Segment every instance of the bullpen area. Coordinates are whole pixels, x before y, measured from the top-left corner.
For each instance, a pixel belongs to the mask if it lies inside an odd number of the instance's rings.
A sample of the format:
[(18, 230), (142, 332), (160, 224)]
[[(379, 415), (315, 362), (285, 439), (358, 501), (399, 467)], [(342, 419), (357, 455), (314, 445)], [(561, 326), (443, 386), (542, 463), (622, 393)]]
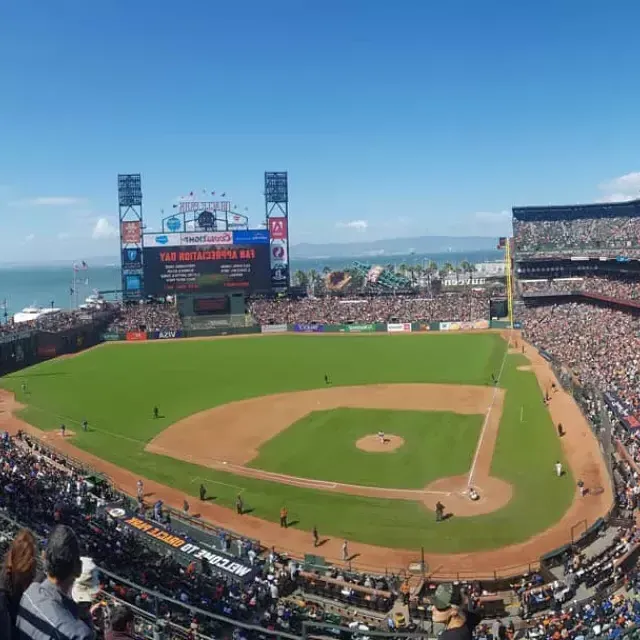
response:
[[(0, 380), (6, 390), (0, 403), (0, 426), (42, 430), (52, 445), (92, 463), (134, 494), (135, 480), (142, 477), (154, 496), (176, 501), (186, 495), (193, 512), (281, 548), (339, 558), (344, 539), (348, 541), (352, 561), (397, 568), (419, 559), (421, 547), (432, 571), (472, 571), (530, 562), (568, 540), (573, 527), (583, 519), (588, 526), (607, 511), (612, 497), (597, 443), (576, 405), (561, 389), (552, 387), (553, 375), (540, 356), (514, 336), (510, 349), (506, 337), (494, 332), (461, 334), (292, 336), (280, 335), (236, 339), (182, 340), (128, 344), (110, 343), (70, 358), (52, 360)], [(575, 485), (581, 479), (593, 492), (580, 498)], [(314, 548), (310, 531), (317, 526), (322, 548)], [(282, 507), (287, 509), (288, 528), (278, 527)], [(197, 498), (200, 485), (206, 486), (208, 499), (201, 503)], [(567, 434), (559, 439), (555, 425), (562, 421)], [(436, 504), (444, 506), (444, 519), (436, 521)], [(555, 474), (558, 461), (563, 475)]]

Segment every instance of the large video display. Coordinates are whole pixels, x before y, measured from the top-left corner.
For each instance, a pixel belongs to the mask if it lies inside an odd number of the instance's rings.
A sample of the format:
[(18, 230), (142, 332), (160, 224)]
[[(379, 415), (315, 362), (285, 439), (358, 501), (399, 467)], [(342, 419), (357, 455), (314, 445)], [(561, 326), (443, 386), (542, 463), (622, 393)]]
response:
[(239, 292), (248, 293), (269, 291), (271, 287), (270, 256), (268, 244), (254, 244), (250, 245), (220, 245), (165, 247), (144, 247), (144, 283), (146, 295), (162, 297), (166, 295), (204, 292), (215, 293), (226, 293)]

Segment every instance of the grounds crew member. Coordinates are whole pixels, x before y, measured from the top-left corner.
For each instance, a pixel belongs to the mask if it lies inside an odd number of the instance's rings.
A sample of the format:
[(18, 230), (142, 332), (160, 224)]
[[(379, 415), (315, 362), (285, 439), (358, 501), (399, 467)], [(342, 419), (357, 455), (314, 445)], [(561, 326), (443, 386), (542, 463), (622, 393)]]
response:
[(204, 485), (204, 484), (201, 483), (199, 490), (199, 496), (201, 501), (204, 501), (206, 498), (206, 489)]
[(244, 511), (242, 498), (240, 494), (238, 494), (236, 500), (236, 508), (237, 514), (242, 515)]
[(312, 532), (314, 543), (314, 547), (317, 547), (319, 543), (319, 537), (317, 527), (314, 525)]
[(284, 528), (287, 528), (287, 520), (288, 514), (287, 507), (283, 506), (280, 511), (280, 526)]

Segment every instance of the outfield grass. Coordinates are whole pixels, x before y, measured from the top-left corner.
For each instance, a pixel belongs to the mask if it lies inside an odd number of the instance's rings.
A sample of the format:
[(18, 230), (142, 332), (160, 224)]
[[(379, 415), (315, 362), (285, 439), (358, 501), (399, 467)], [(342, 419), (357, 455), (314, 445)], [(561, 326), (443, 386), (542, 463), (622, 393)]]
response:
[[(93, 430), (76, 434), (76, 445), (125, 468), (195, 495), (202, 478), (221, 504), (232, 507), (240, 486), (247, 506), (254, 509), (253, 515), (277, 522), (280, 507), (285, 503), (296, 526), (309, 531), (316, 524), (322, 534), (388, 546), (425, 549), (434, 552), (460, 552), (496, 548), (526, 539), (556, 523), (570, 505), (576, 487), (570, 473), (558, 480), (553, 473), (553, 464), (564, 457), (533, 373), (515, 370), (527, 361), (520, 355), (507, 355), (500, 385), (507, 390), (492, 472), (515, 486), (515, 496), (504, 509), (484, 516), (451, 519), (443, 529), (421, 503), (365, 498), (323, 492), (245, 478), (144, 452), (144, 445), (168, 425), (195, 412), (230, 401), (279, 392), (324, 387), (323, 374), (328, 372), (334, 385), (425, 382), (434, 383), (489, 384), (491, 374), (499, 372), (507, 344), (496, 334), (430, 334), (417, 336), (278, 336), (230, 340), (161, 342), (137, 344), (111, 344), (70, 359), (49, 361), (1, 379), (0, 384), (16, 392), (19, 399), (30, 405), (22, 412), (25, 420), (43, 429), (55, 429), (63, 422), (74, 430), (85, 417)], [(20, 383), (26, 378), (30, 392), (28, 397), (21, 396)], [(164, 418), (152, 420), (152, 406), (158, 405)], [(521, 407), (526, 422), (520, 422)]]
[[(431, 482), (443, 476), (461, 475), (469, 471), (484, 418), (482, 415), (464, 415), (447, 412), (409, 411), (342, 408), (333, 410), (312, 412), (261, 446), (257, 457), (248, 466), (274, 472), (335, 482), (395, 488), (421, 489)], [(365, 452), (355, 447), (355, 443), (364, 436), (374, 434), (380, 430), (404, 438), (404, 444), (396, 451), (380, 453)]]

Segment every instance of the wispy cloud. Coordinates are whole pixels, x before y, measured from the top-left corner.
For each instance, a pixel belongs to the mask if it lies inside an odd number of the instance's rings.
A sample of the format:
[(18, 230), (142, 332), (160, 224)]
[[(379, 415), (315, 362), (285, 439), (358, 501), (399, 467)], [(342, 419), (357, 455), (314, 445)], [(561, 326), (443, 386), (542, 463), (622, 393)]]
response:
[(50, 206), (54, 207), (59, 206), (73, 206), (87, 204), (87, 199), (79, 197), (65, 196), (38, 196), (40, 197), (26, 198), (11, 203), (11, 206), (18, 207), (31, 207)]
[(598, 200), (601, 202), (621, 202), (640, 198), (640, 172), (631, 172), (606, 181), (597, 186), (605, 194)]
[(366, 231), (370, 224), (365, 220), (360, 219), (346, 222), (338, 222), (336, 225), (337, 228), (347, 229), (354, 230), (361, 232)]
[(107, 218), (102, 217), (97, 220), (92, 232), (92, 238), (97, 240), (114, 238), (118, 235), (118, 231), (117, 227), (110, 222)]
[(35, 235), (33, 234), (29, 234), (24, 238), (25, 243), (29, 243), (33, 241), (35, 239)]

